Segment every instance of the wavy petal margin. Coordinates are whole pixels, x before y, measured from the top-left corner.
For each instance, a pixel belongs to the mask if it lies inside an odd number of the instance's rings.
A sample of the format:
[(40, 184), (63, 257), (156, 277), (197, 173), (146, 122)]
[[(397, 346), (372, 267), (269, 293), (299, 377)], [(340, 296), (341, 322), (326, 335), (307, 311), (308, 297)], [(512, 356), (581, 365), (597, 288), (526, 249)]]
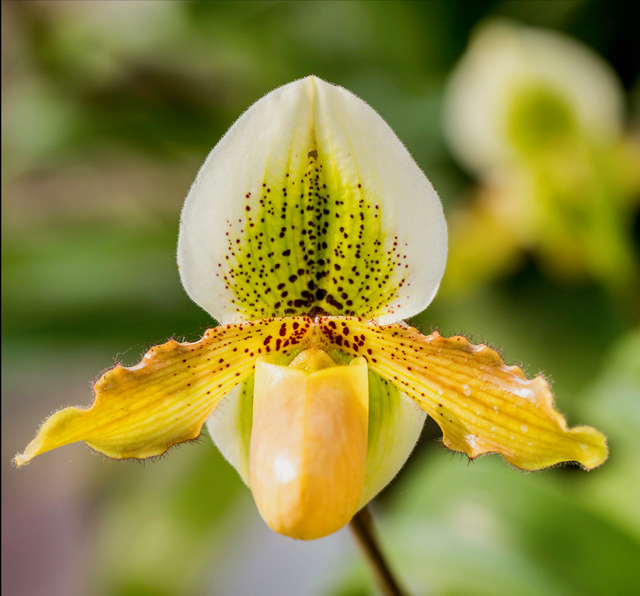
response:
[(369, 368), (398, 387), (417, 402), (443, 429), (443, 444), (452, 450), (466, 453), (471, 458), (493, 451), (502, 454), (508, 462), (521, 469), (537, 470), (563, 462), (577, 462), (587, 469), (596, 468), (607, 459), (608, 451), (604, 435), (592, 427), (584, 426), (569, 429), (563, 416), (554, 409), (552, 396), (547, 382), (539, 376), (529, 381), (518, 366), (507, 366), (496, 352), (484, 345), (474, 346), (463, 337), (442, 338), (437, 332), (425, 337), (415, 329), (401, 324), (383, 326), (353, 318), (321, 320), (322, 332), (327, 342), (339, 346), (345, 353), (366, 356)]
[(311, 330), (311, 319), (301, 318), (296, 320), (265, 320), (218, 327), (207, 331), (200, 342), (183, 344), (173, 341), (152, 348), (137, 366), (129, 367), (118, 366), (104, 374), (95, 386), (95, 401), (89, 409), (71, 407), (57, 412), (45, 421), (34, 440), (13, 460), (18, 467), (26, 464), (35, 456), (64, 445), (82, 440), (95, 450), (113, 459), (144, 458), (160, 455), (174, 445), (198, 437), (204, 422), (222, 398), (253, 373), (256, 357), (274, 352), (294, 352)]
[(447, 232), (442, 207), (435, 190), (390, 127), (371, 107), (348, 91), (311, 76), (275, 89), (248, 109), (213, 149), (199, 172), (183, 207), (178, 246), (178, 261), (183, 285), (192, 299), (222, 323), (276, 316), (309, 314), (366, 316), (382, 322), (397, 321), (421, 312), (434, 298), (444, 271), (447, 251)]
[(200, 342), (186, 345), (172, 341), (152, 349), (138, 366), (129, 368), (117, 367), (106, 373), (96, 385), (96, 400), (90, 409), (68, 408), (50, 416), (23, 454), (16, 456), (15, 462), (19, 467), (40, 453), (83, 439), (97, 451), (114, 458), (143, 458), (161, 454), (174, 444), (197, 437), (202, 425), (222, 398), (253, 373), (257, 356), (269, 354), (287, 356), (313, 345), (354, 357), (365, 356), (369, 369), (393, 384), (425, 410), (443, 429), (443, 444), (472, 458), (495, 451), (520, 469), (537, 470), (563, 462), (576, 462), (589, 470), (605, 462), (608, 452), (605, 436), (588, 425), (569, 429), (564, 418), (554, 408), (548, 384), (541, 376), (528, 380), (520, 368), (506, 365), (496, 352), (484, 345), (473, 346), (463, 337), (442, 338), (437, 332), (425, 337), (415, 329), (399, 324), (383, 326), (354, 317), (298, 317), (266, 320), (224, 326), (208, 331)]

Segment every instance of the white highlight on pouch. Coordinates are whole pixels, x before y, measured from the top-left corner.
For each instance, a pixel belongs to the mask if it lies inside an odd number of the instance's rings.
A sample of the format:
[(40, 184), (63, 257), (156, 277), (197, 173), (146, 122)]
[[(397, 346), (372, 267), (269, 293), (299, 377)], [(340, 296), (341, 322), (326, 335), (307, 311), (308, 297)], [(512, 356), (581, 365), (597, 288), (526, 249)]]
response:
[(290, 482), (297, 477), (297, 472), (293, 462), (283, 455), (278, 455), (275, 459), (273, 465), (276, 480), (281, 483), (285, 484)]

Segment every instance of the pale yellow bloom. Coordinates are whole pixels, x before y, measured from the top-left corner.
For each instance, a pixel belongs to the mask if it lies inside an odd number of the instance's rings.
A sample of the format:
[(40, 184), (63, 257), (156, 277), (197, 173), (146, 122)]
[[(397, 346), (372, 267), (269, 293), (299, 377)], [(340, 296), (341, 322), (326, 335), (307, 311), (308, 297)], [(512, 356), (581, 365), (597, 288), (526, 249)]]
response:
[(434, 297), (444, 270), (447, 250), (446, 227), (440, 202), (431, 185), (386, 123), (366, 104), (344, 89), (311, 76), (277, 89), (253, 105), (228, 132), (208, 157), (188, 196), (182, 215), (178, 252), (181, 278), (190, 296), (224, 325), (207, 331), (201, 341), (187, 345), (172, 341), (151, 349), (137, 366), (109, 370), (95, 385), (96, 399), (91, 409), (67, 408), (51, 416), (15, 463), (21, 466), (40, 453), (81, 439), (110, 458), (144, 458), (164, 453), (172, 445), (197, 437), (206, 421), (214, 441), (251, 489), (261, 515), (273, 530), (299, 539), (319, 538), (340, 528), (394, 477), (415, 446), (427, 412), (441, 425), (444, 445), (473, 457), (495, 451), (520, 468), (533, 470), (570, 460), (592, 469), (608, 457), (604, 436), (591, 427), (567, 428), (564, 418), (554, 410), (548, 385), (540, 376), (529, 381), (518, 367), (507, 367), (496, 352), (485, 346), (473, 346), (463, 337), (426, 336), (398, 321), (421, 311)]
[(452, 214), (449, 268), (443, 286), (445, 294), (462, 292), (500, 273), (512, 270), (531, 254), (545, 273), (563, 282), (594, 278), (617, 296), (636, 296), (640, 288), (640, 263), (633, 239), (632, 221), (640, 200), (640, 155), (638, 139), (624, 131), (624, 91), (613, 68), (590, 48), (563, 33), (525, 26), (503, 19), (490, 19), (480, 24), (472, 35), (468, 47), (449, 77), (444, 94), (444, 130), (451, 150), (462, 166), (477, 176), (480, 187), (474, 191), (470, 206), (461, 213)]

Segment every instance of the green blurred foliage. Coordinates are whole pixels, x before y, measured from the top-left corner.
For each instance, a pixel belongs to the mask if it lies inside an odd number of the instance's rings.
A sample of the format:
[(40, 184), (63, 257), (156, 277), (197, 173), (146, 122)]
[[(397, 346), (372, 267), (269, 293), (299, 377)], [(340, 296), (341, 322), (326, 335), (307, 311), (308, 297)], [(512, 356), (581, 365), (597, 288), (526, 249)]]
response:
[[(88, 383), (116, 359), (133, 365), (146, 348), (174, 336), (194, 340), (214, 322), (188, 299), (180, 285), (174, 258), (181, 204), (203, 158), (243, 110), (272, 88), (311, 73), (352, 90), (376, 109), (396, 131), (440, 193), (446, 210), (467, 205), (474, 183), (447, 152), (440, 126), (442, 87), (475, 25), (491, 14), (574, 34), (605, 56), (616, 68), (631, 98), (637, 97), (640, 52), (635, 21), (620, 2), (576, 1), (557, 2), (437, 1), (421, 2), (89, 2), (3, 1), (3, 241), (3, 466), (9, 517), (27, 521), (35, 513), (15, 495), (46, 494), (75, 462), (47, 455), (19, 473), (7, 467), (8, 459), (30, 439), (39, 420), (64, 403), (91, 401)], [(525, 476), (492, 455), (470, 465), (437, 449), (438, 429), (429, 421), (411, 461), (377, 502), (386, 549), (412, 593), (442, 596), (521, 594), (631, 594), (638, 587), (640, 550), (640, 480), (634, 458), (639, 446), (640, 354), (634, 312), (597, 280), (558, 280), (525, 253), (515, 267), (468, 290), (441, 297), (414, 322), (426, 331), (436, 325), (443, 335), (462, 332), (501, 348), (509, 362), (525, 362), (529, 375), (542, 371), (553, 381), (560, 408), (574, 425), (585, 421), (610, 435), (611, 460), (589, 475), (567, 467)], [(128, 596), (216, 593), (210, 579), (226, 546), (252, 504), (249, 492), (204, 436), (199, 445), (185, 446), (146, 466), (104, 464), (98, 457), (82, 462), (78, 519), (87, 519), (84, 571), (72, 566), (63, 571), (84, 576), (81, 593)], [(8, 532), (2, 556), (24, 551), (30, 555), (13, 566), (5, 593), (60, 594), (46, 587), (28, 592), (23, 582), (41, 575), (47, 587), (46, 552), (37, 548), (42, 540), (19, 530)], [(344, 577), (330, 594), (369, 594), (373, 589), (364, 567), (354, 556), (344, 561)], [(635, 251), (640, 243), (635, 218)]]

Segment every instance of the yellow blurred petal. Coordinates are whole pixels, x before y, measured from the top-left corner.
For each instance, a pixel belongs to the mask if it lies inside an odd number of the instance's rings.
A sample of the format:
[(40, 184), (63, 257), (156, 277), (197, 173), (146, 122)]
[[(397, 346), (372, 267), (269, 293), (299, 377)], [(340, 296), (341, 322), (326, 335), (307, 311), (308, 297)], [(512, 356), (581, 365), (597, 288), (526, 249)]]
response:
[(477, 193), (477, 200), (465, 210), (458, 210), (450, 219), (450, 246), (447, 270), (444, 275), (440, 293), (447, 296), (461, 294), (499, 275), (516, 268), (522, 258), (520, 240), (512, 225), (508, 225), (483, 199), (494, 189), (482, 188)]
[(537, 470), (562, 462), (576, 461), (589, 470), (606, 461), (608, 451), (604, 435), (592, 427), (585, 426), (568, 429), (565, 419), (553, 407), (553, 399), (547, 383), (542, 377), (528, 380), (520, 368), (506, 365), (496, 352), (484, 345), (473, 346), (463, 337), (443, 338), (436, 332), (427, 337), (419, 333), (416, 329), (399, 324), (384, 326), (354, 318), (321, 319), (322, 333), (328, 340), (346, 353), (366, 356), (370, 369), (393, 383), (418, 403), (442, 428), (444, 445), (455, 451), (463, 452), (472, 458), (485, 453), (498, 452), (517, 468)]
[[(357, 358), (350, 365), (326, 367), (314, 357), (320, 369), (310, 373), (305, 370), (307, 362), (300, 368), (278, 366), (259, 360), (256, 366), (250, 463), (251, 487), (259, 512), (271, 529), (286, 536), (306, 540), (323, 537), (336, 531), (348, 523), (357, 510), (364, 489), (367, 451), (368, 393), (368, 374), (365, 358)], [(322, 352), (312, 347), (310, 351)]]
[(257, 357), (271, 352), (288, 353), (300, 348), (296, 345), (309, 333), (311, 319), (300, 318), (295, 321), (273, 319), (219, 327), (207, 331), (200, 342), (181, 344), (173, 340), (151, 349), (138, 365), (129, 368), (118, 366), (106, 373), (95, 385), (95, 401), (89, 409), (72, 407), (59, 411), (46, 420), (36, 437), (14, 461), (17, 466), (25, 465), (35, 456), (58, 447), (82, 440), (99, 452), (114, 459), (143, 458), (160, 455), (173, 445), (198, 437), (203, 424), (222, 397), (251, 374)]

